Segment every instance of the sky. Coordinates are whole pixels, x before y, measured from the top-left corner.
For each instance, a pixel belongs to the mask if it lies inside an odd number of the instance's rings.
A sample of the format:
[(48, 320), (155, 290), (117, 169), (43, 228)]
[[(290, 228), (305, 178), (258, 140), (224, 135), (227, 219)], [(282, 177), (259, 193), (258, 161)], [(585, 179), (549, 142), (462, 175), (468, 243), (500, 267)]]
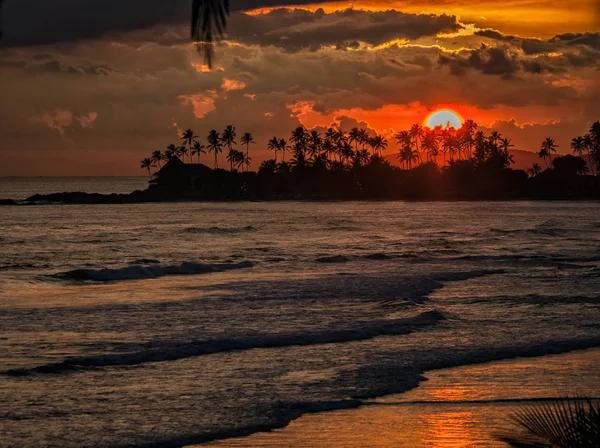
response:
[(464, 118), (472, 118), (484, 129), (494, 128), (511, 138), (516, 149), (537, 151), (544, 137), (555, 137), (561, 153), (568, 153), (571, 138), (585, 133), (593, 121), (600, 120), (600, 1), (596, 0), (507, 0), (377, 0), (326, 2), (294, 0), (233, 0), (226, 40), (216, 46), (216, 65), (210, 71), (189, 40), (189, 0), (6, 0), (2, 16), (4, 37), (0, 44), (0, 176), (43, 175), (143, 175), (139, 161), (153, 151), (179, 141), (178, 134), (189, 127), (202, 137), (233, 123), (239, 135), (251, 131), (257, 143), (250, 148), (254, 169), (270, 155), (265, 142), (273, 136), (285, 137), (298, 125), (320, 129), (337, 123), (346, 131), (357, 125), (388, 136), (415, 123), (423, 123), (429, 113), (443, 107), (455, 110)]

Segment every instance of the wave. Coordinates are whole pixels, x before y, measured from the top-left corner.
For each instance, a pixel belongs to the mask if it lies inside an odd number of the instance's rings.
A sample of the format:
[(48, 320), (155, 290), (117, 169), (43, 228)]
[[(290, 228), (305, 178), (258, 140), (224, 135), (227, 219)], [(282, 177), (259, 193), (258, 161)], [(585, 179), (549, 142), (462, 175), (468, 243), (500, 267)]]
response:
[(333, 256), (327, 256), (321, 257), (316, 259), (317, 262), (322, 263), (345, 263), (351, 260), (350, 259), (350, 258), (340, 255), (335, 255)]
[(531, 235), (556, 236), (562, 236), (568, 233), (570, 231), (568, 229), (553, 227), (545, 227), (541, 225), (532, 228), (520, 229), (509, 229), (491, 228), (482, 234), (503, 235), (516, 235), (520, 234)]
[(199, 233), (222, 234), (231, 234), (249, 232), (258, 230), (254, 227), (249, 225), (244, 227), (220, 227), (216, 226), (206, 227), (189, 227), (184, 229), (183, 232), (194, 233)]
[[(461, 366), (478, 364), (521, 357), (528, 358), (565, 353), (570, 351), (586, 349), (600, 346), (600, 337), (582, 340), (550, 341), (541, 344), (510, 348), (502, 348), (463, 353), (454, 350), (452, 357), (434, 362), (427, 362), (410, 369), (394, 365), (372, 365), (367, 371), (361, 372), (362, 375), (391, 376), (394, 380), (385, 387), (374, 390), (367, 388), (358, 390), (347, 399), (327, 401), (300, 402), (278, 402), (268, 409), (270, 418), (266, 422), (252, 425), (182, 435), (151, 442), (130, 443), (126, 446), (133, 448), (177, 448), (183, 446), (200, 444), (218, 440), (244, 437), (259, 432), (266, 432), (287, 426), (290, 422), (306, 414), (317, 413), (356, 408), (366, 405), (384, 406), (389, 405), (408, 405), (422, 402), (381, 403), (368, 401), (377, 397), (406, 392), (419, 386), (421, 382), (427, 379), (424, 375), (428, 371)], [(523, 400), (508, 400), (508, 402), (547, 402), (548, 398)], [(506, 402), (502, 400), (488, 401), (464, 401), (468, 403)], [(443, 404), (443, 402), (422, 401), (427, 404)]]
[(128, 353), (97, 355), (98, 356), (68, 358), (61, 362), (47, 364), (30, 368), (13, 369), (2, 373), (13, 376), (24, 376), (34, 374), (53, 374), (97, 368), (121, 366), (129, 366), (150, 363), (172, 361), (224, 352), (257, 349), (261, 349), (341, 343), (366, 340), (381, 336), (401, 335), (410, 333), (419, 328), (430, 326), (447, 318), (441, 311), (431, 310), (413, 317), (389, 320), (372, 321), (355, 328), (333, 330), (329, 329), (305, 333), (294, 333), (253, 335), (238, 339), (201, 340), (182, 343), (168, 343), (159, 348), (155, 348)]
[(78, 269), (52, 275), (52, 277), (64, 280), (107, 282), (113, 281), (149, 279), (172, 275), (193, 275), (218, 272), (252, 267), (253, 263), (247, 261), (236, 263), (220, 263), (212, 264), (206, 263), (184, 262), (179, 265), (170, 265), (166, 266), (156, 265), (145, 266), (141, 265), (133, 265), (121, 268), (93, 270), (94, 269)]

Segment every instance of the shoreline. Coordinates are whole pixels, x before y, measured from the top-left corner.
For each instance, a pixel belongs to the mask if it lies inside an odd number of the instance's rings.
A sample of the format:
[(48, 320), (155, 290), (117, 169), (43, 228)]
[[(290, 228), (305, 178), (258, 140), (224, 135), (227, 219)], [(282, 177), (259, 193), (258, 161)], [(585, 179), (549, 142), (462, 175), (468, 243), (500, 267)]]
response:
[[(415, 372), (415, 378), (409, 378), (402, 384), (398, 383), (386, 393), (376, 396), (350, 398), (333, 402), (301, 403), (279, 415), (277, 421), (248, 427), (239, 428), (223, 431), (188, 436), (184, 439), (156, 441), (150, 444), (143, 444), (144, 447), (185, 448), (198, 448), (205, 446), (246, 448), (254, 446), (264, 448), (263, 444), (249, 445), (248, 439), (255, 437), (267, 437), (280, 434), (300, 420), (316, 418), (325, 418), (335, 412), (355, 412), (377, 405), (381, 399), (385, 406), (385, 400), (394, 397), (403, 396), (421, 390), (424, 385), (430, 384), (430, 378), (426, 376), (434, 372), (452, 372), (457, 370), (472, 369), (484, 366), (494, 366), (498, 364), (518, 364), (528, 360), (544, 359), (581, 353), (592, 352), (596, 354), (600, 365), (600, 340), (588, 340), (586, 341), (577, 341), (576, 346), (571, 346), (567, 343), (557, 343), (550, 350), (545, 346), (543, 352), (538, 351), (543, 347), (534, 347), (529, 350), (519, 350), (509, 353), (503, 352), (485, 355), (471, 361), (464, 362), (458, 361), (441, 367), (431, 366), (419, 371)], [(295, 447), (297, 445), (288, 445), (274, 444), (271, 448), (279, 448), (284, 446)], [(562, 396), (572, 395), (577, 391), (567, 390)], [(327, 446), (309, 444), (304, 448), (311, 448), (315, 446)], [(346, 448), (345, 445), (332, 445), (336, 448)], [(600, 387), (596, 396), (600, 399)], [(364, 445), (358, 445), (354, 448), (363, 448)], [(480, 448), (488, 447), (484, 445)]]
[[(438, 448), (453, 446), (486, 447), (504, 447), (509, 446), (494, 439), (494, 433), (515, 429), (507, 424), (507, 417), (517, 406), (548, 403), (574, 394), (593, 390), (589, 397), (600, 400), (600, 385), (593, 388), (581, 384), (573, 386), (571, 370), (551, 371), (553, 378), (545, 378), (546, 383), (535, 391), (528, 389), (535, 380), (528, 378), (524, 385), (512, 384), (506, 380), (508, 370), (522, 371), (540, 369), (562, 363), (579, 364), (579, 369), (585, 369), (585, 363), (597, 366), (600, 361), (600, 346), (582, 349), (576, 349), (562, 353), (537, 356), (526, 356), (425, 371), (425, 378), (414, 387), (402, 392), (363, 401), (356, 407), (326, 410), (321, 412), (307, 412), (290, 421), (287, 425), (257, 432), (251, 435), (237, 436), (189, 445), (186, 448), (197, 448), (204, 446), (224, 448), (245, 447), (306, 447), (317, 446), (331, 448), (362, 447), (366, 439), (372, 447), (393, 447), (402, 446)], [(417, 418), (421, 426), (414, 427), (410, 424), (415, 415), (432, 417), (431, 425), (447, 424), (446, 433), (439, 431), (429, 440), (436, 431)], [(456, 442), (456, 437), (465, 427), (481, 439), (465, 445), (466, 439)], [(474, 376), (481, 371), (493, 374), (494, 382), (477, 379), (473, 381)], [(557, 384), (559, 388), (567, 383), (571, 386), (570, 390), (543, 396), (538, 395), (554, 390)], [(522, 397), (510, 396), (511, 391), (516, 388), (529, 391), (530, 396)], [(460, 415), (471, 422), (457, 422), (450, 414)], [(489, 424), (496, 424), (496, 428), (490, 431)], [(504, 393), (509, 394), (504, 397), (493, 396)], [(467, 407), (469, 416), (463, 415)], [(461, 382), (470, 383), (466, 388)]]
[(147, 190), (128, 193), (91, 193), (77, 192), (42, 194), (36, 194), (25, 199), (0, 198), (0, 206), (21, 207), (56, 205), (122, 205), (168, 203), (241, 203), (263, 202), (268, 203), (291, 202), (316, 203), (371, 202), (399, 202), (418, 203), (495, 202), (600, 202), (600, 197), (571, 197), (567, 196), (547, 197), (536, 196), (510, 197), (468, 197), (452, 196), (428, 198), (400, 197), (383, 198), (379, 197), (342, 197), (338, 198), (308, 197), (269, 197), (231, 198), (165, 197), (161, 198), (148, 196)]

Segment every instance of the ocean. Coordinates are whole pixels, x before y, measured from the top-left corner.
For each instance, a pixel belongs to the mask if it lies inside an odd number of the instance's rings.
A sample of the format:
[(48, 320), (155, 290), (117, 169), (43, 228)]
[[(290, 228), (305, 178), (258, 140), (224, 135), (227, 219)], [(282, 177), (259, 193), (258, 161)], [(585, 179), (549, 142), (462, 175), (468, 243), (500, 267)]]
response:
[[(318, 202), (243, 202), (239, 203), (167, 203), (123, 205), (52, 205), (0, 208), (0, 383), (3, 430), (0, 446), (21, 447), (182, 446), (238, 436), (281, 426), (305, 413), (355, 407), (367, 400), (418, 388), (425, 371), (523, 356), (538, 356), (600, 346), (600, 204), (592, 202)], [(18, 191), (29, 196), (35, 186), (15, 186), (4, 180), (0, 197)], [(592, 372), (589, 386), (600, 388)]]

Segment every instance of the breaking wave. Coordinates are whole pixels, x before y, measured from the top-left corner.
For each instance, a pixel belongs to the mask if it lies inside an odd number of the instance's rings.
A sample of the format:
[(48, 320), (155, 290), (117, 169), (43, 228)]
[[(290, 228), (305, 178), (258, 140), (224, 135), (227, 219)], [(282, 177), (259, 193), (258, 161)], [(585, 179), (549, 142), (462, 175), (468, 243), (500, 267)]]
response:
[(253, 267), (253, 263), (247, 261), (236, 263), (220, 263), (212, 264), (206, 263), (184, 262), (179, 265), (170, 265), (166, 266), (156, 265), (145, 266), (141, 265), (134, 265), (121, 268), (93, 270), (94, 269), (78, 269), (56, 274), (52, 276), (59, 279), (68, 280), (105, 282), (115, 281), (149, 279), (172, 275), (194, 275)]
[(433, 325), (447, 318), (441, 311), (431, 310), (412, 317), (390, 320), (381, 320), (364, 323), (359, 327), (333, 330), (329, 329), (304, 333), (294, 333), (251, 335), (240, 338), (192, 341), (181, 343), (164, 343), (160, 347), (129, 353), (98, 355), (97, 356), (68, 358), (61, 362), (47, 364), (30, 368), (7, 370), (5, 374), (13, 376), (21, 376), (39, 373), (60, 373), (112, 366), (129, 366), (150, 363), (181, 360), (182, 359), (231, 351), (315, 345), (367, 340), (375, 337), (407, 334), (417, 329)]

